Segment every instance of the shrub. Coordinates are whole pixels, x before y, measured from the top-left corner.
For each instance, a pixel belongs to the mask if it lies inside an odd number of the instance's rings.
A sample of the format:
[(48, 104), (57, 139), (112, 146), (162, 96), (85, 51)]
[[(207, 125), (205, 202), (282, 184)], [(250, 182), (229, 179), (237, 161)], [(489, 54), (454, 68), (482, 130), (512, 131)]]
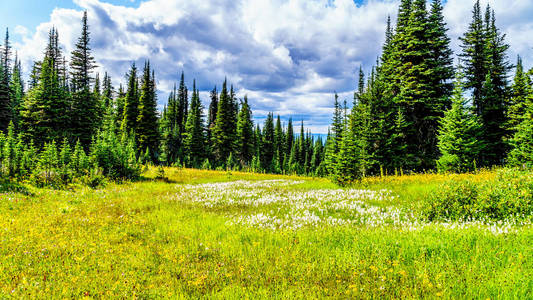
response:
[(533, 217), (533, 172), (514, 169), (504, 169), (499, 171), (497, 175), (494, 179), (482, 182), (475, 182), (471, 180), (451, 181), (445, 183), (435, 190), (428, 196), (423, 209), (425, 217), (431, 220), (450, 220), (454, 221), (475, 220), (503, 220), (511, 218), (525, 219)]

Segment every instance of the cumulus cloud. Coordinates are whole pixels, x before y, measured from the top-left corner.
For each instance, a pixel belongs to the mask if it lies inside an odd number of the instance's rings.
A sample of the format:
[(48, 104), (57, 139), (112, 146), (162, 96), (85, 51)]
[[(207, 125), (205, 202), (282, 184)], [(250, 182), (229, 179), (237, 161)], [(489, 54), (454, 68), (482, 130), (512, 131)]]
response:
[[(368, 71), (377, 59), (383, 41), (387, 15), (395, 16), (398, 4), (397, 0), (366, 0), (361, 3), (350, 0), (221, 0), (201, 1), (179, 0), (147, 0), (135, 7), (113, 5), (101, 0), (74, 0), (80, 10), (56, 9), (51, 13), (50, 21), (39, 25), (32, 36), (19, 27), (23, 42), (16, 46), (28, 71), (32, 61), (41, 59), (48, 31), (53, 25), (57, 28), (67, 58), (80, 32), (82, 11), (87, 9), (91, 31), (93, 53), (100, 67), (98, 71), (108, 70), (115, 84), (124, 81), (124, 75), (133, 61), (141, 64), (147, 58), (155, 66), (161, 105), (166, 101), (166, 96), (183, 69), (191, 86), (195, 76), (205, 105), (209, 101), (207, 92), (226, 78), (237, 88), (239, 98), (248, 95), (257, 120), (262, 119), (270, 110), (287, 117), (292, 115), (296, 122), (302, 119), (316, 132), (327, 132), (334, 90), (340, 93), (341, 99), (351, 100), (357, 70), (361, 64)], [(529, 20), (533, 7), (529, 0), (491, 1), (497, 13), (498, 23), (507, 34), (513, 50), (525, 54), (531, 47), (527, 32), (533, 32), (533, 23)], [(445, 12), (454, 41), (464, 30), (469, 20), (473, 1), (447, 0)]]

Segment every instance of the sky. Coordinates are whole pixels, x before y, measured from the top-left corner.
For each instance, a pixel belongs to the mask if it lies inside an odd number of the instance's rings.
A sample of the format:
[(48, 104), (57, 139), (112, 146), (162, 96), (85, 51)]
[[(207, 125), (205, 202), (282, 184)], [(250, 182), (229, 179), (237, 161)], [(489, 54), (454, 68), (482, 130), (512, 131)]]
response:
[[(91, 36), (91, 46), (98, 65), (98, 72), (108, 71), (115, 86), (125, 81), (125, 75), (134, 61), (141, 67), (148, 58), (156, 72), (159, 108), (162, 108), (174, 83), (179, 80), (179, 75), (183, 70), (190, 90), (195, 78), (205, 107), (209, 106), (209, 92), (216, 84), (219, 88), (225, 77), (236, 88), (239, 99), (247, 95), (257, 121), (261, 121), (271, 111), (282, 116), (284, 122), (291, 116), (296, 123), (302, 121), (315, 133), (326, 133), (331, 119), (334, 92), (351, 103), (360, 65), (367, 74), (378, 59), (384, 38), (387, 15), (395, 20), (399, 0), (393, 0), (180, 0), (1, 0), (0, 5), (0, 28), (9, 27), (13, 46), (22, 62), (25, 72), (29, 71), (34, 61), (41, 59), (49, 30), (53, 25), (57, 28), (61, 45), (68, 57), (81, 31), (82, 11), (87, 10)], [(490, 4), (496, 12), (497, 24), (507, 36), (506, 40), (510, 45), (509, 58), (514, 63), (518, 54), (522, 56), (526, 66), (533, 66), (533, 0), (482, 0), (482, 5)], [(458, 37), (464, 33), (470, 20), (474, 0), (446, 0), (444, 12), (455, 54), (459, 52)]]

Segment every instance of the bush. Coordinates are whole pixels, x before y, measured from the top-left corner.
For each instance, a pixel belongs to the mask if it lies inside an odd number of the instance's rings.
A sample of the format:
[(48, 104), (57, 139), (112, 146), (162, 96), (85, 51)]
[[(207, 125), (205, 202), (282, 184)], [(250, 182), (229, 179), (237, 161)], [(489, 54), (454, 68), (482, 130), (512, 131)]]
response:
[(423, 210), (425, 217), (431, 220), (450, 220), (454, 221), (477, 220), (503, 220), (511, 218), (524, 219), (533, 217), (533, 174), (529, 171), (523, 171), (515, 169), (503, 169), (498, 172), (496, 178), (482, 182), (475, 182), (471, 180), (455, 181), (447, 182), (431, 193), (425, 202)]

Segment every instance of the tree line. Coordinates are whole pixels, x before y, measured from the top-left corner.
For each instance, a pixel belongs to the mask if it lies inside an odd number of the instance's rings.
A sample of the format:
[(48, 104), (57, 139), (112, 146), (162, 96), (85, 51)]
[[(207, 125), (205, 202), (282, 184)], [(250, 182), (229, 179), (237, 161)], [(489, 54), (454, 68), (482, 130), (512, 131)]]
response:
[(102, 80), (94, 71), (96, 63), (91, 53), (89, 28), (85, 11), (82, 20), (82, 31), (68, 62), (60, 46), (58, 30), (50, 29), (43, 59), (34, 63), (28, 84), (22, 79), (21, 64), (16, 55), (13, 61), (8, 30), (0, 56), (0, 171), (2, 176), (22, 180), (29, 179), (38, 184), (67, 183), (81, 177), (94, 181), (99, 175), (117, 179), (138, 178), (142, 164), (151, 164), (212, 169), (246, 170), (260, 172), (311, 174), (320, 173), (324, 152), (323, 142), (304, 129), (302, 120), (299, 135), (294, 132), (292, 120), (285, 126), (271, 112), (262, 127), (252, 121), (252, 111), (247, 98), (238, 99), (233, 86), (224, 81), (220, 92), (214, 87), (210, 94), (210, 102), (206, 115), (195, 80), (191, 92), (186, 85), (183, 72), (178, 86), (174, 87), (162, 112), (158, 112), (155, 73), (148, 60), (140, 71), (134, 62), (127, 74), (127, 82), (116, 89), (106, 72)]
[[(409, 171), (439, 170), (443, 171), (466, 172), (481, 167), (501, 166), (507, 164), (517, 166), (531, 166), (533, 162), (533, 92), (531, 78), (533, 71), (526, 72), (519, 56), (515, 67), (510, 63), (507, 54), (509, 46), (496, 24), (495, 13), (488, 4), (483, 14), (479, 1), (474, 4), (472, 20), (467, 30), (460, 39), (461, 45), (458, 64), (454, 66), (441, 0), (434, 0), (428, 10), (425, 0), (401, 0), (397, 22), (393, 27), (389, 17), (382, 53), (367, 79), (361, 69), (350, 113), (335, 97), (335, 110), (325, 152), (326, 170), (340, 183), (352, 181), (362, 176)], [(509, 74), (516, 66), (514, 80), (510, 83)]]

